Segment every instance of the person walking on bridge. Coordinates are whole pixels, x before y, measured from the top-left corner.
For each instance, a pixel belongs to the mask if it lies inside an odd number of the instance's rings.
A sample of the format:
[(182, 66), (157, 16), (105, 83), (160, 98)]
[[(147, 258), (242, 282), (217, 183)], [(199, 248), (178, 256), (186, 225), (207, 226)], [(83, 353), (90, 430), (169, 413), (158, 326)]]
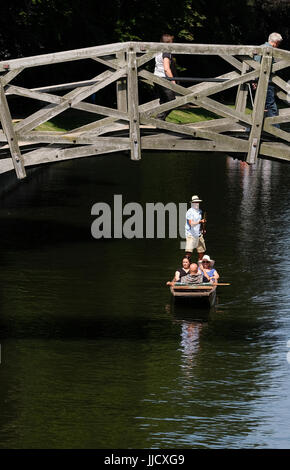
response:
[[(268, 86), (265, 105), (266, 117), (278, 116), (279, 112), (278, 113), (278, 108), (275, 99), (275, 87), (269, 84)], [(269, 47), (278, 48), (283, 40), (282, 36), (278, 33), (274, 32), (269, 35), (268, 41), (263, 44), (264, 47)], [(253, 57), (257, 62), (261, 62), (261, 55), (257, 55)], [(258, 86), (255, 82), (254, 89)], [(276, 127), (280, 127), (279, 124), (276, 124)]]
[[(171, 78), (176, 76), (175, 61), (171, 53), (166, 52), (162, 52), (155, 55), (155, 66), (154, 75), (164, 78)], [(173, 91), (158, 84), (154, 84), (156, 96), (159, 100), (160, 104), (166, 103), (175, 99), (176, 95)], [(163, 34), (161, 37), (160, 42), (165, 43), (172, 43), (174, 39), (174, 36), (167, 34)], [(165, 120), (170, 111), (170, 110), (158, 114), (157, 117), (159, 119)], [(172, 80), (171, 83), (177, 83)]]

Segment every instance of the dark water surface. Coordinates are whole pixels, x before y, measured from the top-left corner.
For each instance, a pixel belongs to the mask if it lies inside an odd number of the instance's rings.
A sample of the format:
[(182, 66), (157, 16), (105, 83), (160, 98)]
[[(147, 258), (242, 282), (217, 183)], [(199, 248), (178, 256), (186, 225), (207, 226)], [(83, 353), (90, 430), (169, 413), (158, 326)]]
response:
[[(0, 340), (1, 344), (0, 386), (0, 448), (172, 448), (290, 448), (290, 364), (286, 361), (290, 348), (290, 253), (290, 165), (265, 160), (252, 167), (225, 156), (217, 155), (146, 153), (140, 163), (130, 162), (125, 155), (112, 155), (66, 162), (44, 167), (1, 200)], [(101, 200), (111, 205), (114, 194), (122, 194), (124, 203), (131, 202), (187, 202), (194, 193), (204, 199), (202, 206), (208, 213), (207, 253), (214, 259), (222, 280), (232, 286), (219, 288), (217, 306), (209, 311), (173, 304), (165, 282), (172, 277), (181, 257), (180, 240), (136, 239), (94, 240), (91, 235), (91, 206)]]

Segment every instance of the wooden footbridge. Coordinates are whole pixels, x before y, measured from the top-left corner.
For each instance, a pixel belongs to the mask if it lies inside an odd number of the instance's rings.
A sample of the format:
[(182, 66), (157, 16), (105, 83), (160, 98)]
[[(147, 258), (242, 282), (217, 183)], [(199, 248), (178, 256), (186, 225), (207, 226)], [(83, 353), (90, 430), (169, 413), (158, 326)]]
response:
[[(290, 52), (274, 48), (261, 46), (145, 43), (141, 42), (126, 42), (10, 60), (0, 62), (0, 112), (2, 127), (0, 134), (0, 147), (11, 152), (0, 159), (0, 174), (14, 169), (19, 180), (26, 176), (26, 167), (40, 164), (121, 151), (129, 151), (132, 160), (140, 160), (143, 149), (221, 152), (243, 154), (246, 162), (253, 165), (259, 156), (290, 161), (290, 129), (289, 84), (279, 76), (279, 72), (290, 66)], [(155, 53), (167, 51), (177, 55), (192, 55), (193, 65), (196, 55), (220, 56), (231, 71), (207, 81), (202, 78), (195, 84), (182, 81), (177, 84), (153, 74)], [(25, 88), (16, 84), (18, 76), (26, 69), (46, 66), (49, 74), (49, 66), (70, 61), (83, 61), (88, 59), (96, 62), (96, 71), (103, 63), (104, 71), (85, 81), (33, 88)], [(71, 108), (88, 113), (97, 119), (67, 132), (39, 131), (37, 127)], [(218, 118), (191, 124), (176, 124), (158, 119), (157, 115), (161, 112), (192, 104), (211, 112)], [(175, 91), (176, 99), (161, 105), (157, 99), (140, 105), (138, 80), (163, 86)], [(29, 98), (39, 103), (39, 109), (15, 123), (9, 105), (10, 95)], [(288, 104), (276, 117), (266, 117), (264, 112), (267, 89), (270, 80), (278, 89), (278, 97)], [(98, 105), (98, 92), (116, 82), (116, 108)], [(258, 82), (252, 113), (246, 112), (249, 85), (253, 80)], [(219, 99), (219, 93), (235, 87), (235, 106), (229, 106)], [(96, 103), (84, 101), (94, 93), (96, 97)], [(263, 56), (260, 63), (254, 60), (255, 53)]]

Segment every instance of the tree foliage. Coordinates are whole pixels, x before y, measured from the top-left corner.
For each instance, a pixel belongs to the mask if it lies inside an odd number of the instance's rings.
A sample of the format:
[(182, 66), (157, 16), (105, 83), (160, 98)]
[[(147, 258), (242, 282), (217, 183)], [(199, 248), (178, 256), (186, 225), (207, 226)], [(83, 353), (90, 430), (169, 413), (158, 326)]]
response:
[(164, 0), (109, 0), (103, 1), (87, 0), (13, 0), (8, 2), (1, 2), (0, 11), (0, 53), (2, 59), (69, 49), (129, 40), (158, 41), (163, 32), (168, 31), (175, 35), (176, 41), (187, 42), (259, 44), (267, 38), (269, 33), (278, 30), (285, 38), (285, 42), (289, 42), (289, 30), (288, 21), (290, 10), (290, 2), (285, 0), (183, 0), (175, 2)]
[(185, 42), (231, 44), (262, 44), (268, 37), (269, 33), (276, 31), (281, 33), (284, 38), (283, 48), (288, 49), (289, 37), (288, 21), (290, 12), (290, 0), (180, 0), (172, 3), (167, 0), (96, 0), (11, 0), (0, 4), (0, 60), (92, 46), (130, 40), (139, 41), (159, 41), (162, 32), (169, 32), (173, 34), (176, 42)]

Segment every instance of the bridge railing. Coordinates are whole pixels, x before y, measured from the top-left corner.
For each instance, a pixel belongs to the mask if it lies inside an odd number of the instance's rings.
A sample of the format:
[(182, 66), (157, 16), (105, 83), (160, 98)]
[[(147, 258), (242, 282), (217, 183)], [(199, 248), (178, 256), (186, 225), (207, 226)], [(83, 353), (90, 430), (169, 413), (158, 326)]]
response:
[[(11, 157), (0, 159), (0, 173), (15, 169), (18, 178), (25, 178), (25, 166), (120, 151), (130, 151), (132, 160), (139, 160), (143, 149), (207, 151), (244, 153), (249, 164), (255, 163), (259, 155), (290, 161), (289, 133), (286, 127), (290, 120), (289, 98), (290, 94), (289, 84), (279, 76), (279, 72), (290, 66), (290, 52), (279, 49), (261, 46), (147, 43), (143, 42), (127, 42), (10, 60), (0, 62), (0, 115), (2, 126), (0, 133), (0, 146), (9, 146)], [(178, 84), (153, 74), (155, 53), (170, 52), (176, 55), (181, 54), (194, 55), (219, 56), (232, 67), (232, 71), (218, 76), (215, 81), (203, 82), (188, 86), (182, 81)], [(35, 88), (17, 86), (12, 81), (26, 69), (47, 66), (55, 64), (89, 59), (102, 64), (106, 70), (83, 82), (73, 82)], [(67, 132), (46, 132), (38, 130), (39, 126), (69, 109), (77, 109), (96, 117), (90, 124), (81, 125)], [(178, 124), (158, 119), (160, 113), (193, 104), (213, 113), (218, 118), (191, 124)], [(157, 100), (139, 104), (139, 80), (159, 85), (175, 92), (177, 98), (161, 105)], [(42, 107), (17, 123), (13, 122), (8, 101), (11, 95), (29, 98), (41, 103)], [(269, 81), (277, 87), (279, 98), (289, 104), (274, 117), (265, 117), (265, 103)], [(98, 92), (116, 83), (116, 108), (97, 104)], [(217, 94), (234, 87), (236, 95), (235, 106), (228, 106)], [(257, 85), (252, 113), (246, 110), (250, 82), (256, 81)], [(84, 101), (92, 95), (96, 95), (96, 103)], [(255, 55), (261, 55), (261, 62), (254, 60)], [(27, 146), (33, 144), (38, 147), (31, 150)], [(68, 91), (60, 96), (57, 92)]]

